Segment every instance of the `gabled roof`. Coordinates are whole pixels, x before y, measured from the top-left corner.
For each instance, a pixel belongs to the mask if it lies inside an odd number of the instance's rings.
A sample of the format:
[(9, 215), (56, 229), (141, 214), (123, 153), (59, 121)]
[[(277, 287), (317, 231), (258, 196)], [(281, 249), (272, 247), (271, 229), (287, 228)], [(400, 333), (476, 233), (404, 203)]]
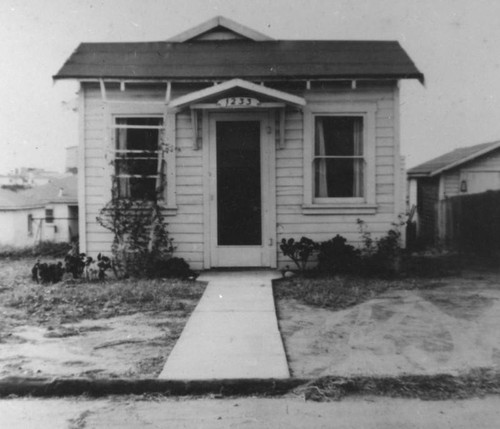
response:
[(15, 192), (10, 190), (0, 189), (0, 209), (9, 210), (18, 210), (32, 208), (43, 207), (48, 204), (68, 204), (75, 205), (78, 203), (77, 190), (77, 175), (73, 175), (60, 179), (55, 179), (44, 185), (38, 186), (22, 191)]
[(240, 79), (234, 79), (224, 82), (177, 98), (171, 101), (168, 107), (182, 107), (195, 102), (200, 102), (211, 97), (222, 94), (235, 88), (240, 88), (251, 92), (257, 94), (276, 99), (283, 102), (301, 106), (305, 105), (306, 103), (305, 99), (285, 92), (270, 88)]
[(500, 141), (494, 141), (496, 142), (485, 143), (472, 146), (459, 148), (412, 168), (408, 170), (407, 175), (410, 177), (423, 177), (427, 176), (431, 177), (473, 160), (494, 150), (500, 147)]
[[(163, 79), (167, 80), (200, 79), (224, 80), (239, 78), (248, 80), (297, 79), (418, 79), (423, 82), (423, 76), (397, 41), (329, 41), (321, 40), (293, 41), (257, 40), (248, 37), (238, 40), (195, 40), (206, 27), (192, 30), (190, 35), (174, 38), (182, 41), (170, 41), (127, 43), (82, 43), (70, 57), (53, 79)], [(231, 26), (225, 18), (218, 17), (219, 22), (225, 22), (224, 29)], [(239, 28), (240, 35), (246, 32)]]
[(222, 16), (217, 16), (199, 25), (168, 39), (169, 42), (178, 42), (210, 40), (213, 37), (220, 37), (223, 32), (237, 39), (247, 39), (255, 41), (260, 41), (273, 40), (273, 39), (265, 35), (236, 22)]

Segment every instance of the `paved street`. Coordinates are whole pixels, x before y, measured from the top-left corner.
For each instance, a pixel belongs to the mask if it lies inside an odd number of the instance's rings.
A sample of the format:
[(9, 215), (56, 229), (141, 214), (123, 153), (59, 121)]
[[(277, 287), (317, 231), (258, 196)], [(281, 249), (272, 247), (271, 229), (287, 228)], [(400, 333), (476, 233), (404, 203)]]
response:
[(474, 399), (463, 401), (427, 401), (381, 398), (344, 400), (340, 402), (323, 403), (305, 402), (300, 398), (177, 399), (141, 400), (131, 397), (117, 397), (97, 400), (75, 399), (8, 399), (0, 401), (0, 427), (8, 429), (78, 429), (192, 428), (260, 428), (321, 428), (352, 429), (369, 428), (398, 429), (435, 428), (444, 429), (497, 428), (500, 420), (500, 396), (490, 396), (483, 399)]

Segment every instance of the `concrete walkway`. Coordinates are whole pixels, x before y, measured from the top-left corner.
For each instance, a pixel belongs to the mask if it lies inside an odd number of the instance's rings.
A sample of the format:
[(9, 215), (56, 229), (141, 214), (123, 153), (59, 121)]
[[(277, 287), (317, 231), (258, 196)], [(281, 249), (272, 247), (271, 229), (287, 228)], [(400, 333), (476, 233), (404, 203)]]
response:
[(201, 276), (198, 280), (208, 282), (207, 289), (184, 329), (180, 338), (171, 353), (159, 378), (177, 380), (265, 378), (286, 378), (290, 376), (276, 317), (271, 280), (280, 277), (280, 273), (273, 271), (241, 271), (239, 272), (210, 272)]

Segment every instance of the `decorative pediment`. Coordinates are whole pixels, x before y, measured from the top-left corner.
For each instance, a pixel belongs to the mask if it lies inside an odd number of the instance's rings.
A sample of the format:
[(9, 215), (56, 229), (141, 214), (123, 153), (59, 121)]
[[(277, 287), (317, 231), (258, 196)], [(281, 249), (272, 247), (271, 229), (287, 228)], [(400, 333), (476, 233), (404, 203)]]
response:
[[(252, 108), (261, 107), (263, 108), (280, 107), (274, 103), (281, 103), (298, 106), (303, 106), (307, 104), (304, 98), (292, 94), (240, 79), (233, 79), (219, 84), (190, 93), (172, 100), (169, 104), (169, 108), (199, 107), (226, 108)], [(206, 103), (210, 101), (206, 106), (200, 106), (201, 103)]]
[(273, 39), (267, 36), (247, 27), (229, 19), (221, 16), (217, 16), (199, 25), (167, 40), (170, 42), (191, 42), (211, 40), (236, 40), (241, 39), (257, 41), (268, 41)]

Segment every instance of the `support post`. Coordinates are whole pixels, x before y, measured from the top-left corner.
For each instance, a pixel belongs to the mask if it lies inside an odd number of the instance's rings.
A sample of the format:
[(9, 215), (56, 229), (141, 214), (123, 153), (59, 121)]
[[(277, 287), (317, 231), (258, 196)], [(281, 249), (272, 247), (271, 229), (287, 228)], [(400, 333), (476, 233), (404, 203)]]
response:
[(166, 93), (165, 100), (166, 104), (168, 105), (170, 103), (171, 97), (171, 81), (167, 81)]
[(192, 127), (193, 145), (193, 149), (195, 150), (199, 150), (201, 146), (200, 141), (198, 130), (198, 113), (196, 109), (191, 109), (191, 123)]

